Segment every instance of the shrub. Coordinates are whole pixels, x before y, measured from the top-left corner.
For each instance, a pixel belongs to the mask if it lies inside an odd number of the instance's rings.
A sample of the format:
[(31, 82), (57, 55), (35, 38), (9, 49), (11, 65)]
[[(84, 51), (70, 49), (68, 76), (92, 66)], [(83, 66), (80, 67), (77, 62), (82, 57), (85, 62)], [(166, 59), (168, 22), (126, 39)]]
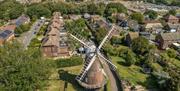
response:
[(172, 49), (168, 49), (167, 52), (168, 56), (171, 58), (175, 58), (176, 56), (176, 51)]
[(58, 68), (67, 67), (81, 65), (83, 63), (83, 59), (82, 58), (78, 56), (75, 56), (70, 58), (64, 59), (60, 59), (56, 60), (57, 62), (57, 66)]

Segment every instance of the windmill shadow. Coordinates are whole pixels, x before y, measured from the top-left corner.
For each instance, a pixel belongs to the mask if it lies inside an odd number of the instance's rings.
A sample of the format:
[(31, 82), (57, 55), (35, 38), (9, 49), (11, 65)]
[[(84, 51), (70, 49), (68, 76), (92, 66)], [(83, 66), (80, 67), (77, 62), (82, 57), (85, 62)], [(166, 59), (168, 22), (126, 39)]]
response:
[(68, 84), (68, 83), (73, 84), (73, 88), (74, 88), (79, 91), (84, 91), (82, 87), (76, 82), (75, 77), (78, 76), (70, 73), (67, 72), (69, 71), (59, 70), (58, 73), (59, 75), (59, 79), (65, 81), (65, 86), (66, 84), (65, 88), (67, 88)]

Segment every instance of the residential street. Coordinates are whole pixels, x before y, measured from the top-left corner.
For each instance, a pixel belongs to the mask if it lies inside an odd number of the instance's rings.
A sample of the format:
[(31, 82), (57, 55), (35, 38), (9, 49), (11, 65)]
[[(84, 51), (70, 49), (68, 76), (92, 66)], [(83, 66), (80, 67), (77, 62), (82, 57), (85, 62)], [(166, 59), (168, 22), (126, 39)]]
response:
[(44, 24), (45, 20), (38, 20), (31, 26), (30, 30), (22, 34), (18, 39), (18, 42), (19, 40), (21, 44), (22, 43), (25, 49), (26, 48), (27, 48), (31, 41), (36, 35), (38, 31), (39, 31), (43, 24)]

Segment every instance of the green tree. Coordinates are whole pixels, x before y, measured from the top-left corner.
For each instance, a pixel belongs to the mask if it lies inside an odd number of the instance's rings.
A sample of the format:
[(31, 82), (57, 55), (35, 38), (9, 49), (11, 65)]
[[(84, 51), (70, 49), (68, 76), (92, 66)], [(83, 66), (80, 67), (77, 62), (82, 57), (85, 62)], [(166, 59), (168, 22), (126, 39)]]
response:
[(175, 58), (176, 56), (176, 51), (172, 49), (168, 49), (167, 51), (167, 55), (171, 58)]
[(20, 44), (16, 42), (12, 42), (14, 43), (6, 44), (5, 45), (0, 47), (0, 75), (0, 89), (3, 91), (31, 91), (35, 90), (40, 89), (44, 86), (45, 82), (44, 80), (49, 79), (50, 67), (49, 61), (46, 60), (42, 58), (39, 50), (35, 49), (28, 50), (24, 50)]
[(170, 15), (174, 15), (175, 16), (177, 12), (175, 9), (173, 9), (169, 11), (169, 13)]
[(132, 41), (132, 49), (135, 53), (143, 55), (144, 54), (148, 52), (149, 42), (148, 40), (143, 37), (139, 37), (135, 39)]
[(180, 75), (179, 77), (180, 73), (179, 68), (171, 66), (172, 67), (166, 67), (165, 71), (169, 73), (170, 77), (171, 77), (168, 83), (167, 84), (166, 88), (164, 89), (167, 89), (169, 91), (179, 91), (180, 89)]
[(113, 13), (117, 13), (115, 12), (120, 13), (127, 13), (127, 9), (123, 4), (119, 3), (110, 3), (108, 4), (107, 5), (105, 11), (105, 16), (109, 16)]
[(21, 25), (15, 29), (15, 33), (18, 34), (22, 34), (24, 32), (30, 31), (29, 30), (32, 24), (30, 22), (29, 24), (25, 24)]
[(114, 45), (114, 44), (117, 45), (122, 43), (122, 39), (118, 37), (114, 36), (110, 39), (111, 44)]
[(0, 11), (0, 19), (4, 19), (7, 20), (11, 19), (15, 19), (21, 15), (24, 11), (24, 6), (14, 0), (4, 0), (4, 1), (0, 3), (0, 8), (1, 6)]
[(107, 34), (107, 30), (103, 28), (99, 28), (95, 33), (95, 36), (98, 43), (100, 44), (100, 43), (103, 39), (106, 34)]
[(156, 19), (158, 17), (158, 13), (157, 12), (152, 10), (149, 10), (144, 13), (146, 15), (151, 19)]
[(142, 23), (144, 20), (144, 16), (140, 13), (133, 13), (130, 15), (131, 19), (138, 21), (138, 23)]
[(128, 51), (126, 56), (125, 59), (125, 63), (127, 66), (131, 66), (131, 65), (135, 64), (136, 60), (135, 54), (131, 51)]
[(27, 15), (29, 15), (32, 19), (33, 16), (37, 16), (39, 18), (44, 16), (45, 17), (50, 17), (51, 13), (51, 11), (47, 8), (42, 5), (38, 4), (39, 5), (35, 5), (29, 6), (27, 9), (27, 13), (26, 11)]

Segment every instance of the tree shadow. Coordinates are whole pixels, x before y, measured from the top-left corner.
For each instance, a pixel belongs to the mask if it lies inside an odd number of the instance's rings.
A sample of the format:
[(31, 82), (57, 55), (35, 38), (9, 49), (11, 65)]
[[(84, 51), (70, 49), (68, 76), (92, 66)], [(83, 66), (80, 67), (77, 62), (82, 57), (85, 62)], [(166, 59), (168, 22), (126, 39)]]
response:
[(76, 75), (69, 73), (67, 72), (69, 71), (59, 70), (58, 73), (59, 75), (59, 79), (65, 81), (66, 82), (65, 86), (66, 85), (65, 87), (69, 86), (68, 85), (68, 83), (72, 84), (73, 88), (77, 90), (78, 91), (85, 91), (77, 82), (75, 79)]
[(124, 62), (120, 61), (116, 62), (120, 65), (128, 67), (131, 67)]
[(137, 83), (143, 86), (147, 88), (145, 89), (150, 89), (150, 90), (154, 89), (154, 91), (159, 91), (159, 89), (158, 84), (156, 80), (153, 76), (149, 76), (147, 77), (145, 82), (139, 82)]

